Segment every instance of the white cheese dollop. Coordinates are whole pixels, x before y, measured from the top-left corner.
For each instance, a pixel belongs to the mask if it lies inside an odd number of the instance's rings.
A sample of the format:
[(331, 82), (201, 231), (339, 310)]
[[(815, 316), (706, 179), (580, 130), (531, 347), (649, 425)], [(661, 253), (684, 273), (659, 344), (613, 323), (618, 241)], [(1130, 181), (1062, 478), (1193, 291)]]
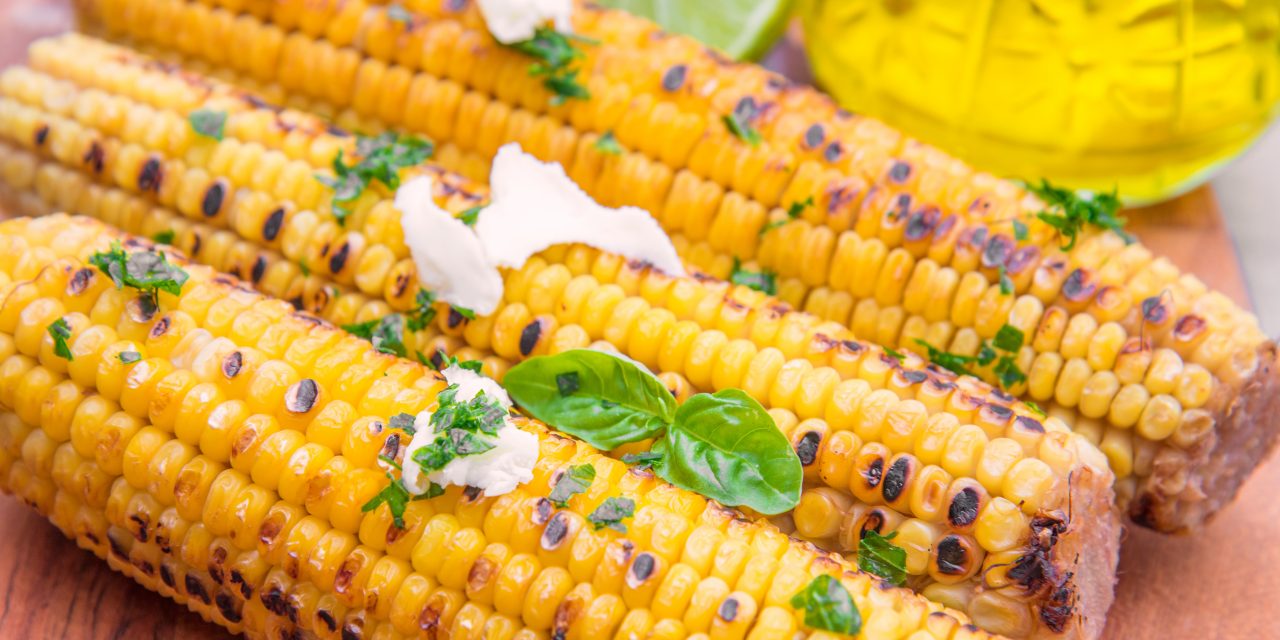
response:
[(427, 174), (404, 182), (396, 192), (395, 207), (400, 211), (405, 243), (409, 247), (421, 285), (437, 294), (439, 299), (484, 315), (492, 313), (502, 298), (503, 282), (500, 274), (492, 264), (477, 235), (464, 223), (437, 205), (433, 198), (434, 179)]
[[(430, 424), (431, 411), (424, 411), (416, 416), (414, 425), (416, 432), (405, 452), (403, 467), (402, 484), (413, 495), (425, 494), (432, 482), (442, 486), (453, 485), (477, 487), (490, 497), (503, 495), (512, 491), (520, 484), (531, 481), (539, 450), (538, 437), (520, 429), (507, 416), (495, 436), (484, 436), (496, 446), (492, 449), (479, 454), (456, 458), (437, 471), (427, 474), (412, 459), (417, 450), (430, 444), (444, 434), (433, 434)], [(508, 395), (494, 380), (452, 365), (443, 372), (448, 383), (458, 385), (457, 402), (469, 401), (483, 391), (486, 396), (496, 399), (505, 409), (513, 406)]]
[(682, 263), (668, 236), (648, 212), (632, 207), (613, 209), (599, 205), (571, 180), (559, 164), (543, 163), (512, 142), (498, 150), (491, 174), (491, 203), (479, 212), (474, 231), (435, 204), (432, 198), (433, 180), (428, 174), (406, 180), (396, 193), (395, 204), (401, 214), (405, 241), (417, 268), (420, 282), (441, 300), (486, 316), (496, 310), (503, 297), (503, 281), (498, 267), (520, 268), (530, 256), (558, 244), (580, 243), (646, 263), (673, 276), (686, 275)]
[(491, 172), (491, 204), (482, 211), (476, 224), (476, 231), (487, 250), (499, 266), (518, 268), (532, 255), (557, 244), (580, 243), (632, 259), (646, 261), (672, 276), (683, 276), (685, 272), (679, 257), (669, 238), (654, 218), (645, 211), (636, 207), (608, 208), (597, 203), (568, 177), (561, 165), (543, 162), (523, 151), (516, 142), (502, 147), (496, 155)]
[(536, 29), (551, 22), (555, 30), (562, 33), (572, 33), (571, 15), (573, 6), (573, 0), (478, 0), (478, 6), (489, 30), (497, 41), (504, 44), (512, 44), (533, 38)]

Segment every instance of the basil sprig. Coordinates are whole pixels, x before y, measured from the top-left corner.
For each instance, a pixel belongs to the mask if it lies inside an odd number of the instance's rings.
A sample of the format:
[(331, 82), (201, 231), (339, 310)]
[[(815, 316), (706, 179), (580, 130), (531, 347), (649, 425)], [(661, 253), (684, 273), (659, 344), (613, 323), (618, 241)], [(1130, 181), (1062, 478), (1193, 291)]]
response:
[(878, 576), (896, 586), (902, 586), (906, 579), (906, 551), (890, 542), (896, 536), (897, 531), (884, 536), (873, 530), (868, 529), (863, 533), (859, 543), (857, 562), (861, 570)]
[(824, 630), (842, 634), (855, 635), (861, 630), (862, 624), (860, 613), (849, 592), (838, 580), (829, 575), (824, 574), (817, 577), (802, 590), (793, 596), (790, 602), (793, 608), (805, 610), (804, 623), (811, 628)]
[(801, 464), (790, 444), (761, 405), (741, 390), (731, 389), (712, 394), (697, 394), (677, 409), (674, 397), (658, 379), (638, 362), (603, 352), (583, 349), (531, 359), (512, 368), (502, 382), (515, 402), (531, 415), (602, 450), (611, 450), (623, 444), (651, 438), (658, 438), (645, 462), (664, 480), (730, 506), (746, 506), (764, 514), (777, 514), (795, 507), (799, 500), (802, 481)]

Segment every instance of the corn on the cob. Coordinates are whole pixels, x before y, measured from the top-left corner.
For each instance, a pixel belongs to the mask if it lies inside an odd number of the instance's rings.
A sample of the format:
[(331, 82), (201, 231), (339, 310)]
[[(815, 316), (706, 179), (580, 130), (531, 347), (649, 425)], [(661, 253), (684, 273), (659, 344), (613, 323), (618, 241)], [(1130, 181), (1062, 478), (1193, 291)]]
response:
[[(1042, 425), (1022, 407), (1010, 410), (1011, 400), (973, 382), (923, 370), (917, 358), (901, 366), (864, 344), (827, 337), (815, 318), (773, 309), (768, 298), (746, 290), (672, 279), (589, 250), (555, 250), (507, 276), (508, 306), (494, 317), (468, 323), (456, 314), (442, 314), (439, 330), (505, 356), (522, 357), (542, 351), (521, 347), (528, 328), (580, 327), (548, 347), (584, 346), (589, 339), (610, 338), (624, 351), (656, 368), (687, 373), (700, 389), (742, 387), (778, 409), (779, 422), (806, 456), (813, 484), (795, 523), (806, 536), (853, 551), (863, 530), (900, 531), (900, 543), (911, 550), (916, 587), (979, 613), (980, 623), (1019, 636), (1040, 625), (1061, 629), (1077, 623), (1064, 614), (1063, 595), (1081, 586), (1078, 608), (1089, 618), (1080, 624), (1096, 633), (1110, 595), (1116, 532), (1108, 507), (1108, 474), (1087, 464), (1091, 449), (1054, 420)], [(260, 212), (276, 210), (272, 197), (241, 176), (256, 173), (262, 154), (229, 164), (210, 160), (249, 146), (234, 136), (261, 140), (254, 154), (273, 153), (263, 127), (241, 126), (238, 122), (262, 122), (261, 107), (198, 78), (162, 85), (171, 72), (146, 65), (120, 69), (105, 63), (98, 74), (122, 95), (154, 96), (150, 108), (120, 96), (106, 96), (21, 69), (9, 70), (1, 81), (0, 135), (78, 168), (85, 150), (103, 149), (101, 171), (121, 188), (91, 186), (83, 175), (48, 164), (40, 168), (12, 153), (4, 175), (23, 176), (50, 200), (144, 232), (179, 230), (178, 243), (212, 264), (263, 275), (258, 284), (267, 289), (302, 274), (271, 275), (279, 263), (266, 248), (253, 249), (231, 239), (211, 243), (208, 227), (146, 204), (145, 198), (178, 206), (185, 216), (230, 227), (270, 247), (274, 238), (262, 238)], [(325, 275), (377, 285), (367, 289), (402, 309), (409, 296), (389, 293), (394, 288), (414, 289), (410, 264), (406, 283), (382, 285), (387, 278), (360, 279), (365, 268), (335, 269), (305, 230), (314, 227), (317, 213), (300, 211), (276, 223), (285, 255), (330, 267)], [(161, 110), (166, 100), (195, 104), (181, 92), (194, 87), (237, 100), (222, 143), (195, 140), (184, 131), (185, 113)], [(316, 233), (343, 233), (349, 266), (383, 247), (368, 238), (399, 226), (374, 223), (393, 209), (376, 198), (355, 208), (348, 229)], [(314, 308), (327, 318), (347, 322), (389, 309), (330, 284), (339, 295), (318, 296)], [(191, 181), (196, 198), (216, 188), (227, 194), (226, 215), (207, 216), (199, 207), (182, 208), (181, 184)], [(1056, 586), (1006, 579), (997, 565), (1017, 561), (1028, 567), (1045, 566)], [(149, 140), (150, 126), (111, 125), (107, 113), (118, 113), (125, 122), (170, 121), (168, 149)], [(161, 177), (155, 190), (139, 190), (136, 180), (153, 161)], [(37, 109), (56, 93), (70, 118)], [(33, 49), (33, 59), (56, 59), (54, 44)], [(329, 131), (333, 143), (321, 147), (331, 154), (349, 141)], [(243, 308), (229, 303), (217, 313), (226, 322)], [(887, 471), (897, 494), (887, 495), (879, 480)], [(178, 158), (210, 167), (217, 173), (197, 173)], [(1049, 521), (1064, 530), (1044, 538)], [(35, 143), (41, 129), (50, 144)], [(305, 289), (308, 285), (287, 285), (281, 291)]]
[[(260, 637), (313, 633), (320, 637), (396, 637), (423, 633), (467, 637), (626, 637), (638, 635), (779, 638), (803, 631), (789, 597), (820, 572), (839, 576), (863, 612), (865, 637), (979, 638), (965, 617), (903, 590), (886, 588), (834, 557), (626, 466), (523, 419), (522, 427), (540, 436), (541, 457), (532, 482), (499, 499), (452, 487), (441, 497), (409, 503), (403, 529), (394, 526), (385, 505), (365, 514), (360, 507), (385, 484), (374, 460), (395, 430), (382, 425), (370, 399), (393, 393), (392, 410), (414, 412), (429, 406), (445, 383), (423, 366), (394, 358), (205, 269), (179, 262), (191, 274), (180, 295), (161, 294), (150, 314), (119, 314), (134, 296), (80, 261), (118, 235), (86, 219), (55, 216), (0, 222), (5, 301), (0, 306), (0, 405), (12, 413), (0, 417), (7, 488), (36, 505), (79, 541), (162, 593), (179, 596), (227, 628)], [(557, 512), (543, 497), (558, 472), (570, 462), (594, 464), (605, 479)], [(629, 536), (582, 526), (584, 514), (612, 493), (633, 497), (638, 505)], [(218, 297), (237, 300), (273, 317), (272, 329), (242, 340), (216, 309)], [(70, 328), (70, 361), (56, 354), (44, 327), (60, 317)], [(317, 399), (306, 408), (283, 399), (310, 372)], [(327, 362), (363, 363), (384, 376), (345, 373)], [(146, 244), (124, 237), (130, 250)]]
[[(860, 337), (924, 353), (917, 339), (966, 357), (1007, 323), (1029, 336), (1016, 360), (1027, 381), (1011, 383), (1010, 390), (1047, 405), (1105, 450), (1122, 480), (1119, 490), (1134, 520), (1166, 531), (1194, 527), (1227, 501), (1276, 440), (1266, 422), (1279, 386), (1274, 345), (1261, 334), (1253, 317), (1139, 245), (1124, 246), (1119, 235), (1086, 230), (1077, 249), (1064, 253), (1054, 230), (1034, 216), (1044, 203), (868, 119), (841, 113), (824, 97), (747, 66), (727, 64), (684, 38), (666, 36), (644, 21), (585, 5), (578, 13), (577, 30), (603, 42), (585, 52), (591, 99), (551, 107), (546, 91), (524, 72), (527, 60), (488, 39), (477, 13), (463, 4), (406, 3), (417, 15), (406, 25), (376, 3), (263, 2), (234, 11), (174, 0), (135, 7), (133, 0), (100, 0), (85, 12), (108, 29), (166, 48), (348, 110), (353, 122), (408, 128), (486, 155), (508, 140), (518, 140), (537, 155), (564, 163), (572, 176), (603, 202), (648, 207), (676, 237), (686, 259), (723, 278), (731, 267), (730, 254), (752, 259), (786, 277), (779, 291), (782, 298), (851, 327)], [(755, 149), (735, 139), (717, 120), (744, 99), (763, 106), (755, 123), (765, 142)], [(798, 220), (760, 237), (765, 221), (787, 219), (779, 208), (814, 198)], [(608, 130), (633, 149), (615, 158), (594, 149), (595, 135)], [(228, 55), (216, 46), (227, 31), (247, 44)], [(1028, 240), (1018, 240), (1009, 220), (1026, 220)], [(175, 40), (173, 24), (189, 25), (192, 36)]]

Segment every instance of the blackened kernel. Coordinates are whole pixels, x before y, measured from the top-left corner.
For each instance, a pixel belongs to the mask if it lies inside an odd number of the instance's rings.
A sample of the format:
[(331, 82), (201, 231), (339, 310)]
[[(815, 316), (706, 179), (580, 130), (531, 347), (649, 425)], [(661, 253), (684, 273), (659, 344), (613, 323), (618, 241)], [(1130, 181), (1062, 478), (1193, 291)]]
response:
[(859, 353), (865, 349), (865, 346), (858, 342), (851, 340), (843, 340), (841, 343), (841, 347), (851, 353)]
[(189, 574), (185, 576), (184, 585), (186, 591), (188, 595), (197, 599), (206, 604), (210, 604), (211, 600), (203, 584), (193, 575)]
[(151, 576), (155, 574), (156, 569), (151, 563), (144, 560), (137, 560), (134, 564), (137, 568), (145, 574)]
[(1018, 416), (1015, 421), (1016, 425), (1025, 430), (1036, 433), (1046, 433), (1042, 423), (1038, 420), (1027, 416)]
[(558, 512), (548, 522), (541, 538), (541, 547), (546, 550), (555, 550), (565, 538), (568, 532), (569, 527), (567, 517), (564, 512)]
[(235, 608), (235, 601), (229, 594), (219, 592), (215, 598), (215, 603), (223, 617), (230, 622), (237, 623), (241, 620), (241, 613)]
[(880, 485), (883, 477), (884, 466), (884, 462), (883, 458), (876, 457), (868, 466), (866, 470), (861, 473), (866, 487), (870, 488), (874, 488)]
[(535, 319), (525, 326), (521, 333), (519, 344), (519, 350), (523, 356), (529, 356), (536, 347), (542, 334), (542, 324), (541, 320)]
[(533, 509), (533, 519), (535, 524), (541, 524), (545, 523), (551, 518), (554, 508), (551, 502), (545, 498), (540, 498), (535, 505)]
[[(479, 499), (483, 493), (483, 489), (479, 487), (467, 485), (463, 491), (463, 497), (466, 503), (473, 502)], [(398, 443), (399, 434), (393, 434)]]
[(669, 92), (674, 92), (680, 89), (684, 85), (688, 69), (687, 65), (680, 64), (671, 67), (663, 74), (662, 81), (662, 85), (663, 89)]
[(104, 170), (105, 158), (105, 151), (99, 142), (96, 140), (91, 143), (82, 160), (86, 164), (97, 174), (101, 174)]
[(1189, 314), (1182, 317), (1178, 320), (1174, 327), (1173, 336), (1176, 341), (1183, 342), (1190, 342), (1195, 340), (1207, 330), (1207, 322), (1202, 318), (1198, 316)]
[(721, 604), (717, 611), (717, 615), (726, 622), (732, 622), (737, 618), (739, 607), (738, 601), (732, 597), (727, 597)]
[(336, 631), (337, 627), (337, 622), (333, 615), (328, 610), (320, 609), (317, 613), (317, 617), (323, 624), (327, 628), (331, 631)]
[(812, 464), (816, 461), (822, 438), (821, 433), (814, 431), (809, 431), (803, 435), (795, 445), (795, 450), (798, 457), (803, 466), (808, 466)]
[(39, 147), (44, 145), (47, 139), (50, 130), (48, 125), (41, 125), (36, 131), (34, 137), (35, 146)]
[(936, 558), (937, 568), (940, 573), (947, 575), (962, 575), (967, 572), (967, 567), (969, 560), (969, 551), (961, 539), (953, 534), (943, 538), (938, 544), (936, 550)]
[(204, 216), (211, 218), (217, 216), (222, 209), (226, 191), (226, 187), (223, 181), (219, 180), (212, 183), (206, 191), (201, 204), (201, 210)]
[(221, 371), (226, 378), (231, 379), (238, 375), (243, 365), (243, 354), (239, 351), (233, 351), (224, 358), (221, 365)]
[(1143, 300), (1141, 304), (1143, 319), (1146, 322), (1154, 324), (1161, 324), (1170, 316), (1170, 308), (1163, 301), (1161, 295), (1156, 295)]
[(154, 299), (149, 295), (141, 295), (129, 301), (126, 305), (126, 311), (130, 319), (135, 322), (140, 324), (152, 321), (159, 310)]
[(911, 469), (910, 459), (906, 457), (901, 457), (893, 462), (885, 476), (882, 488), (882, 494), (887, 502), (893, 502), (899, 498), (908, 483)]
[(143, 192), (152, 192), (158, 194), (163, 180), (163, 167), (159, 159), (155, 157), (151, 157), (144, 164), (140, 171), (137, 183), (139, 190)]
[(1040, 248), (1033, 245), (1028, 245), (1014, 250), (1005, 262), (1006, 272), (1012, 275), (1018, 275), (1028, 270), (1038, 263), (1038, 259), (1040, 255)]
[(919, 384), (924, 382), (929, 379), (929, 375), (925, 371), (912, 369), (909, 370), (905, 369), (901, 371), (902, 377), (911, 384)]
[(199, 255), (202, 244), (202, 237), (198, 232), (192, 234), (192, 242), (190, 252), (191, 256), (195, 257)]
[(162, 337), (167, 333), (171, 326), (171, 316), (165, 315), (154, 323), (148, 335), (152, 339), (158, 339)]
[(838, 141), (834, 141), (825, 147), (823, 154), (824, 159), (828, 162), (834, 163), (840, 161), (844, 154), (843, 147)]
[(820, 147), (825, 141), (825, 130), (823, 125), (815, 123), (806, 130), (803, 138), (804, 146), (809, 149), (815, 149)]
[(171, 589), (176, 589), (176, 582), (171, 569), (166, 565), (162, 564), (160, 567), (159, 574), (162, 582)]
[(451, 307), (447, 317), (447, 324), (449, 328), (455, 328), (461, 325), (465, 319), (465, 317), (455, 309)]
[(999, 422), (1006, 422), (1014, 416), (1013, 411), (1008, 407), (998, 404), (987, 403), (980, 411), (991, 414), (994, 419)]
[(648, 553), (640, 553), (635, 557), (630, 569), (628, 580), (630, 583), (630, 578), (634, 578), (637, 584), (641, 583), (646, 580), (652, 575), (656, 565), (655, 557)]
[(883, 512), (878, 509), (874, 509), (868, 512), (863, 522), (860, 532), (860, 537), (869, 531), (873, 531), (879, 533), (883, 530), (886, 520)]
[(259, 283), (265, 274), (265, 270), (267, 266), (266, 257), (259, 255), (255, 260), (251, 268), (250, 275), (250, 280), (255, 284)]
[(971, 487), (965, 487), (955, 494), (948, 509), (948, 520), (953, 526), (964, 527), (973, 524), (978, 516), (980, 504), (980, 498), (976, 490)]
[(904, 238), (909, 241), (916, 241), (921, 240), (929, 236), (937, 225), (941, 215), (938, 209), (930, 207), (916, 210), (909, 217), (904, 232)]
[(981, 255), (981, 262), (983, 267), (993, 269), (1004, 265), (1015, 247), (1014, 240), (1005, 234), (997, 233), (989, 237)]
[(904, 161), (899, 161), (894, 162), (888, 173), (888, 177), (890, 181), (899, 184), (905, 183), (910, 177), (912, 173), (912, 168), (910, 164)]
[(286, 211), (282, 208), (277, 208), (268, 215), (263, 225), (262, 231), (264, 239), (270, 242), (276, 240), (282, 228)]
[(1074, 302), (1082, 302), (1088, 300), (1096, 292), (1096, 285), (1092, 282), (1088, 272), (1081, 268), (1077, 268), (1068, 275), (1062, 286), (1062, 295), (1068, 300)]
[(77, 270), (72, 276), (68, 283), (66, 290), (68, 295), (74, 296), (82, 294), (88, 287), (94, 277), (94, 270), (90, 268), (86, 267)]

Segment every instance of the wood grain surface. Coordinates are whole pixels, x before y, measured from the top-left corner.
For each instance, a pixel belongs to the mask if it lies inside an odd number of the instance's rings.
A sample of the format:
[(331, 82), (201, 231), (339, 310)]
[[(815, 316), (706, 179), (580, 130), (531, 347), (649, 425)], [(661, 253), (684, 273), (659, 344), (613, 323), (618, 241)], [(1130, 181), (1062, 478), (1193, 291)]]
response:
[[(1280, 593), (1280, 504), (1280, 464), (1273, 460), (1254, 475), (1237, 500), (1203, 531), (1194, 536), (1170, 537), (1131, 527), (1123, 546), (1120, 579), (1106, 634), (1107, 640), (1280, 639), (1272, 597)], [(51, 524), (13, 498), (1, 497), (0, 506), (0, 638), (155, 638), (225, 638), (227, 634), (176, 604), (146, 590), (65, 539)], [(1129, 212), (1131, 228), (1146, 244), (1243, 305), (1249, 304), (1235, 251), (1210, 189), (1201, 189), (1164, 205)], [(47, 0), (0, 0), (0, 67), (22, 61), (26, 45), (32, 38), (66, 29), (71, 20), (64, 2)]]

